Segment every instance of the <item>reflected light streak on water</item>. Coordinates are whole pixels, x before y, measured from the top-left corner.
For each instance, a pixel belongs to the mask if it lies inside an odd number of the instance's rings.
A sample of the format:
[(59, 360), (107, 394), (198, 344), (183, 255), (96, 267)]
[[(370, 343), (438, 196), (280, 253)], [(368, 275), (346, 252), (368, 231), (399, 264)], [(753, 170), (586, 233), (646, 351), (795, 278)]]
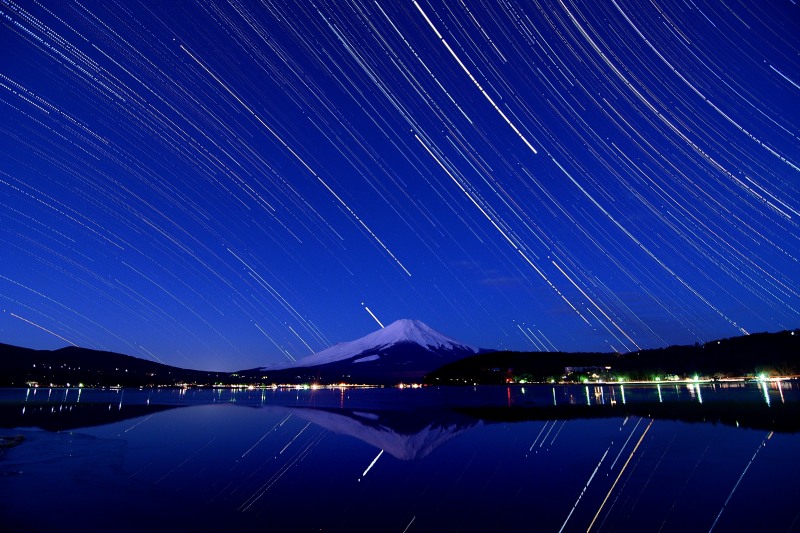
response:
[[(280, 529), (313, 530), (372, 531), (376, 520), (388, 520), (386, 530), (402, 531), (415, 516), (411, 530), (424, 529), (444, 515), (454, 531), (521, 530), (535, 514), (538, 530), (584, 529), (596, 514), (592, 530), (677, 530), (690, 523), (706, 529), (718, 517), (715, 529), (791, 530), (800, 493), (796, 455), (800, 447), (800, 390), (792, 383), (768, 383), (785, 402), (766, 406), (762, 383), (678, 386), (625, 384), (625, 405), (620, 383), (589, 385), (590, 407), (580, 400), (587, 386), (550, 386), (502, 387), (347, 390), (342, 406), (342, 390), (294, 391), (198, 390), (83, 390), (79, 406), (71, 390), (64, 404), (63, 389), (0, 391), (0, 404), (10, 406), (0, 418), (12, 434), (26, 432), (25, 444), (5, 452), (0, 469), (0, 515), (21, 522), (37, 516), (42, 505), (59, 510), (59, 519), (73, 520), (84, 512), (111, 519), (126, 514), (126, 509), (148, 508), (178, 523), (186, 510), (205, 504), (191, 520), (209, 530), (212, 524), (256, 524), (268, 517)], [(367, 482), (357, 483), (354, 473), (363, 469), (362, 478), (381, 462), (381, 469)], [(753, 450), (771, 429), (776, 431), (765, 452)], [(55, 424), (44, 431), (25, 431), (40, 423)], [(772, 509), (768, 517), (754, 511), (766, 507)], [(82, 482), (80, 495), (67, 489)], [(308, 500), (309, 490), (326, 497)], [(641, 423), (657, 418), (659, 427)], [(551, 407), (562, 393), (565, 401)], [(628, 459), (616, 470), (625, 451)], [(510, 389), (513, 407), (506, 407)], [(131, 524), (148, 518), (135, 516)]]
[(627, 446), (628, 443), (636, 431), (636, 430), (643, 419), (641, 417), (631, 430), (630, 433), (625, 442), (622, 446), (615, 459), (609, 468), (609, 471), (613, 471), (615, 465), (623, 452)]
[(772, 438), (774, 432), (769, 432), (762, 442), (758, 446), (736, 482), (730, 493), (725, 501), (716, 518), (709, 529), (709, 533), (714, 530), (727, 505), (730, 501), (748, 470), (753, 463), (760, 450), (766, 447), (767, 442)]
[(562, 421), (561, 425), (556, 433), (550, 443), (550, 446), (552, 446), (561, 432), (565, 426), (566, 424), (566, 420)]
[(542, 427), (536, 437), (536, 438), (532, 444), (529, 449), (529, 452), (533, 450), (543, 433), (548, 426), (550, 422), (548, 420)]
[(247, 450), (241, 455), (240, 459), (241, 459), (248, 455), (252, 451), (272, 432), (288, 420), (292, 416), (290, 415), (285, 416), (280, 422), (276, 423), (270, 430), (265, 433)]
[(138, 422), (129, 427), (119, 434), (119, 436), (121, 436), (125, 433), (127, 433), (141, 425), (150, 420), (154, 415), (149, 415)]
[(282, 455), (291, 444), (295, 442), (295, 441), (311, 424), (311, 422), (309, 422), (282, 448), (278, 455)]
[(384, 452), (384, 450), (381, 450), (364, 471), (358, 481), (361, 481), (373, 467)]
[(654, 420), (651, 419), (651, 421), (645, 429), (619, 473), (600, 506), (597, 512), (587, 528), (587, 533), (591, 530), (607, 501), (626, 469), (634, 455), (644, 439), (647, 433), (653, 425)]
[(583, 488), (576, 501), (565, 520), (560, 529), (559, 533), (563, 532), (566, 526), (573, 514), (579, 503), (584, 495), (599, 469), (607, 455), (610, 449), (610, 447), (606, 449), (606, 450), (595, 468), (589, 478), (586, 484)]

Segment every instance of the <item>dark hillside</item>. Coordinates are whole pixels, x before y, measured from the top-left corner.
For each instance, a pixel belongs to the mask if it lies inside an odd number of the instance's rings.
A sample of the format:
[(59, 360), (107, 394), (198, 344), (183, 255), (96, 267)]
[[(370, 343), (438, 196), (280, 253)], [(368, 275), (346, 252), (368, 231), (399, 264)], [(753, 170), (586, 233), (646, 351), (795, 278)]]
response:
[(88, 387), (95, 386), (114, 386), (133, 387), (153, 385), (175, 385), (181, 383), (198, 383), (207, 384), (217, 382), (229, 383), (229, 373), (188, 370), (121, 354), (75, 347), (68, 347), (56, 350), (33, 350), (0, 343), (0, 386), (13, 387), (23, 387), (28, 382), (35, 382), (42, 386), (54, 385), (59, 386), (77, 386), (81, 384)]
[(776, 333), (760, 333), (714, 341), (702, 345), (680, 346), (632, 352), (627, 354), (547, 352), (511, 352), (507, 351), (479, 354), (447, 365), (427, 375), (425, 382), (431, 384), (496, 384), (525, 381), (530, 382), (559, 381), (572, 370), (569, 380), (579, 381), (583, 377), (595, 375), (605, 379), (624, 378), (630, 380), (648, 380), (670, 376), (687, 377), (699, 376), (720, 378), (764, 375), (773, 376), (789, 376), (800, 375), (800, 331), (784, 331)]

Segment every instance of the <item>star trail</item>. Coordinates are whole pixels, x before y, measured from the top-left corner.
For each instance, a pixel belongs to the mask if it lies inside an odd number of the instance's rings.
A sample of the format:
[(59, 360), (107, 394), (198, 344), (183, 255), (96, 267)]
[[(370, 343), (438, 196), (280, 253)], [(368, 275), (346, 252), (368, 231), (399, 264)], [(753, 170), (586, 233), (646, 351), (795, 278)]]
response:
[(22, 2), (0, 1), (0, 342), (50, 350), (69, 344), (120, 352), (184, 367), (233, 370), (296, 359), (402, 318), (416, 318), (470, 345), (521, 350), (633, 350), (798, 327), (800, 316), (800, 6), (789, 0), (770, 2), (682, 0), (584, 3), (569, 1), (332, 1)]

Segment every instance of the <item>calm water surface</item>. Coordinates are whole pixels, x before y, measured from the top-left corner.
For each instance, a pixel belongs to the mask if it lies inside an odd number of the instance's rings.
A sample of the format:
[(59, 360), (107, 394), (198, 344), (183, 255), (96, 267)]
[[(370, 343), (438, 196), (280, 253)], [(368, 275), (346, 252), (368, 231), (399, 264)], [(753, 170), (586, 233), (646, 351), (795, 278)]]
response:
[(7, 531), (126, 531), (175, 527), (208, 530), (247, 526), (269, 531), (742, 531), (800, 531), (800, 385), (796, 382), (756, 384), (552, 386), (400, 389), (296, 390), (146, 390), (0, 389), (1, 435), (24, 435), (25, 441), (0, 455), (0, 529)]

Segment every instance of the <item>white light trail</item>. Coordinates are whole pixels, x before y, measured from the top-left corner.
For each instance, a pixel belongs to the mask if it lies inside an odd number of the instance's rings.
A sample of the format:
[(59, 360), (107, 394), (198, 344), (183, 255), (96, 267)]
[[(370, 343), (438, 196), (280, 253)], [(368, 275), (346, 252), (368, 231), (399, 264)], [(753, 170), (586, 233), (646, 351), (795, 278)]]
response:
[(40, 329), (68, 343), (73, 346), (78, 346), (78, 345), (58, 334), (34, 322), (17, 315), (9, 311), (9, 315), (20, 320)]
[(309, 165), (290, 145), (285, 141), (251, 108), (231, 89), (215, 74), (185, 47), (181, 43), (180, 48), (208, 74), (240, 104), (259, 123), (310, 173), (314, 176), (380, 246), (398, 265), (410, 278), (411, 274), (407, 269), (372, 230), (350, 207)]
[(364, 308), (375, 321), (383, 328), (385, 327), (384, 325), (366, 305), (362, 302), (362, 305)]
[(413, 3), (434, 32), (469, 78), (495, 110), (534, 154), (538, 153), (530, 142), (510, 119), (506, 115), (495, 102), (469, 70), (435, 26), (431, 20), (421, 7), (416, 0)]
[(766, 446), (767, 441), (771, 439), (773, 435), (772, 430), (763, 440), (759, 445), (738, 479), (727, 498), (714, 521), (709, 529), (709, 533), (715, 528), (722, 514), (745, 475), (749, 468), (752, 464), (760, 450)]
[(286, 449), (312, 424), (309, 422), (281, 449), (278, 455), (279, 455), (283, 454)]
[(581, 492), (559, 531), (561, 533), (565, 528), (567, 524), (589, 486), (607, 455), (610, 449), (609, 447), (603, 455), (590, 476), (586, 484)]
[(622, 476), (631, 460), (651, 427), (652, 427), (654, 420), (653, 418), (643, 432), (620, 471), (617, 477), (612, 485), (594, 517), (587, 528), (587, 533), (590, 531), (615, 487), (619, 480)]
[(529, 449), (531, 452), (536, 445), (539, 440), (540, 437), (545, 430), (549, 424), (551, 422), (547, 421), (549, 422), (545, 422), (544, 426), (541, 429), (536, 438)]
[(359, 478), (359, 482), (363, 477), (365, 477), (367, 474), (373, 467), (384, 452), (384, 450), (381, 450), (373, 460), (362, 474), (361, 478)]

